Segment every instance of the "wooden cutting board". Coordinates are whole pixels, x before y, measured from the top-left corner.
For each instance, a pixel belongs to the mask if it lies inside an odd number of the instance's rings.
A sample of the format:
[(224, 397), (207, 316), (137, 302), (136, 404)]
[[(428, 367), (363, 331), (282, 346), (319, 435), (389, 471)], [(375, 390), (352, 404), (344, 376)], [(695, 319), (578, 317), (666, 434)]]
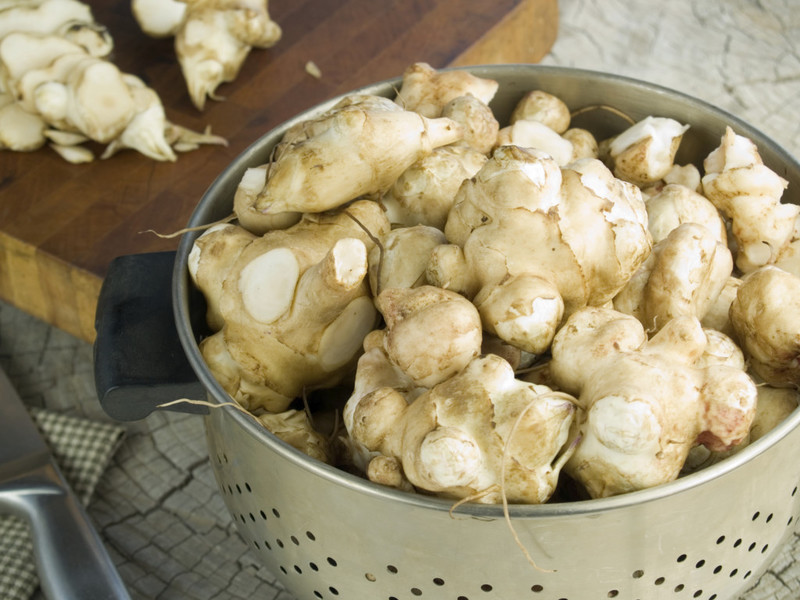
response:
[[(67, 164), (48, 147), (32, 153), (0, 152), (0, 298), (86, 341), (94, 340), (94, 312), (100, 285), (111, 259), (120, 255), (174, 249), (178, 240), (165, 240), (145, 231), (173, 232), (181, 228), (206, 189), (231, 160), (266, 131), (295, 114), (333, 96), (373, 82), (399, 76), (408, 64), (421, 60), (435, 67), (511, 62), (538, 62), (549, 50), (557, 36), (558, 0), (272, 0), (269, 13), (283, 28), (283, 37), (272, 49), (251, 51), (236, 81), (218, 88), (225, 101), (209, 101), (203, 113), (195, 109), (188, 97), (171, 40), (144, 37), (131, 15), (129, 0), (109, 0), (94, 6), (95, 20), (107, 26), (116, 44), (112, 59), (121, 70), (137, 75), (160, 94), (170, 121), (201, 132), (208, 124), (214, 133), (228, 139), (227, 147), (209, 146), (181, 155), (175, 163), (160, 163), (130, 151), (84, 165)], [(322, 71), (320, 80), (310, 76), (303, 66), (312, 60)]]

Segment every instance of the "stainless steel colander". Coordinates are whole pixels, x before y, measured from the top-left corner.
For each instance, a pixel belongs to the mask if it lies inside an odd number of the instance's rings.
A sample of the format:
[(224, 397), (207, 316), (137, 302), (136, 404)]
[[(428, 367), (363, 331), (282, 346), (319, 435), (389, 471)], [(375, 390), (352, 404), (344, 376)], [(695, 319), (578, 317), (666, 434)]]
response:
[[(206, 416), (209, 454), (227, 506), (252, 549), (299, 600), (330, 599), (568, 600), (690, 598), (730, 600), (755, 583), (793, 530), (800, 508), (800, 462), (794, 458), (800, 435), (797, 411), (773, 431), (732, 457), (702, 471), (657, 488), (606, 499), (510, 507), (507, 522), (501, 506), (463, 505), (451, 514), (448, 501), (386, 489), (308, 458), (274, 437), (247, 416), (226, 406)], [(602, 139), (628, 125), (610, 106), (636, 120), (651, 115), (670, 117), (689, 124), (677, 161), (699, 163), (718, 143), (728, 124), (757, 143), (765, 163), (790, 182), (785, 200), (800, 201), (800, 163), (757, 130), (713, 106), (657, 86), (607, 74), (532, 65), (470, 67), (475, 74), (497, 80), (501, 86), (492, 108), (502, 123), (524, 91), (539, 88), (559, 96), (574, 110), (584, 109), (572, 124), (589, 129)], [(190, 362), (213, 402), (227, 397), (205, 366), (196, 345), (202, 328), (195, 325), (198, 297), (187, 276), (186, 261), (196, 234), (184, 237), (177, 252), (172, 288), (178, 334)], [(209, 189), (190, 220), (190, 227), (211, 222), (230, 214), (233, 192), (245, 168), (266, 162), (271, 149), (290, 125), (333, 106), (334, 99), (266, 134), (232, 163)], [(359, 91), (392, 96), (398, 80), (372, 85)], [(514, 539), (512, 529), (537, 566), (531, 565)]]

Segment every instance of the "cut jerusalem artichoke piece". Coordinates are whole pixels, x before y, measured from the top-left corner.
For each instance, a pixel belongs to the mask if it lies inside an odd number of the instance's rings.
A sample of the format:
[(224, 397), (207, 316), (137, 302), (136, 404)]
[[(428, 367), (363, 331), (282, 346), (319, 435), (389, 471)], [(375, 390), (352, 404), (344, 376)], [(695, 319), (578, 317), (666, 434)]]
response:
[(283, 144), (275, 160), (269, 167), (265, 185), (256, 198), (255, 209), (268, 214), (287, 212), (319, 212), (335, 208), (361, 196), (386, 191), (403, 172), (416, 161), (430, 153), (434, 148), (454, 142), (462, 138), (461, 126), (446, 118), (429, 119), (413, 112), (387, 106), (385, 101), (375, 102), (366, 97), (353, 102), (345, 101), (332, 111), (290, 133), (296, 142)]
[(645, 187), (662, 180), (673, 167), (675, 155), (684, 133), (690, 127), (670, 118), (648, 116), (613, 138), (605, 141), (603, 145), (607, 151), (611, 169), (617, 177), (635, 184), (641, 187)]
[(74, 135), (75, 144), (55, 141), (55, 149), (69, 159), (74, 156), (88, 158), (89, 149), (77, 147), (81, 137), (107, 145), (104, 158), (123, 148), (132, 148), (153, 159), (174, 161), (176, 157), (171, 142), (177, 147), (190, 137), (193, 143), (224, 144), (224, 139), (207, 134), (193, 134), (182, 128), (177, 129), (181, 134), (173, 138), (175, 127), (167, 121), (162, 104), (157, 94), (133, 75), (122, 73), (113, 63), (89, 54), (81, 46), (55, 34), (37, 34), (25, 32), (14, 32), (0, 40), (0, 70), (4, 76), (4, 82), (21, 108), (38, 117), (55, 132)]
[(26, 111), (8, 94), (0, 93), (0, 149), (5, 149), (17, 151), (33, 151), (43, 146), (46, 142), (45, 134), (47, 127), (46, 123), (39, 116)]
[(474, 300), (482, 313), (484, 329), (502, 338), (514, 334), (506, 341), (534, 354), (545, 352), (563, 317), (586, 305), (603, 305), (614, 297), (650, 253), (651, 243), (644, 204), (638, 188), (615, 178), (598, 159), (583, 159), (562, 170), (549, 155), (540, 151), (505, 145), (497, 149), (479, 173), (461, 186), (445, 227), (448, 244), (435, 249), (428, 270), (429, 282), (465, 293), (477, 290)]
[(224, 323), (219, 307), (223, 283), (235, 261), (244, 249), (256, 239), (255, 235), (242, 227), (230, 224), (220, 224), (211, 227), (196, 239), (188, 257), (187, 264), (190, 275), (197, 288), (202, 292), (207, 304), (206, 317), (207, 324), (214, 331), (220, 330)]
[(800, 309), (800, 278), (769, 264), (746, 275), (739, 286), (730, 308), (730, 323), (745, 353), (751, 369), (768, 384), (778, 387), (797, 387), (800, 383), (800, 327), (796, 319)]
[(497, 137), (497, 146), (510, 144), (542, 150), (550, 154), (561, 167), (575, 160), (582, 158), (598, 158), (598, 143), (590, 132), (581, 128), (569, 129), (571, 117), (568, 107), (562, 100), (541, 90), (533, 90), (525, 95), (514, 108), (509, 125), (501, 129)]
[(795, 222), (800, 212), (800, 206), (781, 202), (781, 197), (788, 182), (764, 164), (754, 143), (745, 137), (738, 135), (728, 126), (718, 147), (708, 155), (704, 162), (705, 174), (702, 179), (703, 193), (731, 222), (731, 231), (736, 243), (736, 265), (744, 274), (765, 265), (774, 263), (792, 240), (795, 232)]
[(175, 49), (192, 102), (198, 109), (203, 110), (207, 98), (217, 99), (216, 90), (221, 84), (235, 79), (252, 48), (269, 48), (280, 40), (282, 34), (280, 26), (269, 17), (268, 0), (157, 0), (132, 0), (132, 10), (139, 25), (145, 33), (154, 37), (175, 36)]
[(98, 57), (107, 57), (113, 49), (113, 42), (105, 28), (95, 22), (89, 4), (75, 0), (13, 0), (0, 8), (0, 40), (11, 33), (22, 32), (45, 35), (54, 35), (77, 44), (89, 54)]
[(582, 484), (592, 497), (604, 497), (647, 488), (671, 481), (678, 476), (692, 447), (700, 443), (715, 451), (728, 450), (746, 438), (754, 417), (757, 401), (757, 386), (743, 370), (724, 363), (698, 366), (697, 362), (704, 354), (708, 340), (698, 320), (692, 317), (674, 319), (649, 341), (638, 320), (610, 309), (586, 308), (573, 314), (554, 339), (550, 372), (560, 389), (577, 395), (581, 412), (572, 433), (581, 439), (564, 470)]
[[(272, 231), (246, 245), (231, 265), (223, 281), (218, 310), (225, 324), (222, 329), (202, 342), (201, 351), (209, 368), (228, 394), (248, 410), (281, 412), (304, 391), (335, 385), (352, 367), (365, 335), (376, 326), (377, 314), (366, 284), (368, 250), (373, 246), (372, 238), (385, 235), (390, 227), (376, 202), (360, 201), (335, 214), (308, 215), (289, 229)], [(348, 215), (353, 215), (369, 232), (370, 236)]]
[(403, 109), (415, 112), (429, 118), (440, 117), (446, 105), (458, 97), (470, 94), (484, 104), (488, 105), (499, 87), (498, 82), (490, 79), (481, 78), (463, 70), (438, 71), (426, 63), (418, 62), (407, 67), (403, 74), (401, 87), (395, 100)]

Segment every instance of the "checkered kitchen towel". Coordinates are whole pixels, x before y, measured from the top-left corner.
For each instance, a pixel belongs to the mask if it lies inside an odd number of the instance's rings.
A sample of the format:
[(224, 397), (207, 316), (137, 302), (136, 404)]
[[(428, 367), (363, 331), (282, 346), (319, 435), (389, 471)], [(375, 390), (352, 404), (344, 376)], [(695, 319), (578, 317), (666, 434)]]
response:
[[(41, 409), (31, 409), (31, 415), (48, 443), (52, 453), (64, 476), (81, 502), (86, 506), (99, 479), (122, 439), (125, 429), (116, 425), (96, 422), (76, 417), (67, 416)], [(27, 524), (17, 517), (2, 515), (0, 519), (0, 597), (4, 600), (27, 600), (38, 587), (38, 579), (35, 568), (32, 543)]]

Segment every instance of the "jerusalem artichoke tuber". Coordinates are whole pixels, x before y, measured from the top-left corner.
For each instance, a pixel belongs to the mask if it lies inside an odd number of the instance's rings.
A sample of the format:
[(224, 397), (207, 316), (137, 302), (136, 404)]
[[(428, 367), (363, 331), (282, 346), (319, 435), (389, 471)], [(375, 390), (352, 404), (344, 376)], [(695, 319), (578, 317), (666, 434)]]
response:
[(695, 317), (680, 317), (669, 322), (649, 341), (637, 319), (609, 309), (587, 307), (573, 314), (554, 339), (550, 372), (560, 389), (575, 394), (582, 409), (573, 434), (581, 438), (575, 452), (565, 466), (565, 470), (584, 485), (592, 497), (603, 497), (646, 488), (673, 480), (678, 476), (692, 447), (699, 442), (712, 450), (725, 450), (741, 442), (747, 435), (754, 417), (757, 401), (757, 386), (742, 369), (720, 362), (698, 366), (697, 362), (704, 354), (709, 340)]

